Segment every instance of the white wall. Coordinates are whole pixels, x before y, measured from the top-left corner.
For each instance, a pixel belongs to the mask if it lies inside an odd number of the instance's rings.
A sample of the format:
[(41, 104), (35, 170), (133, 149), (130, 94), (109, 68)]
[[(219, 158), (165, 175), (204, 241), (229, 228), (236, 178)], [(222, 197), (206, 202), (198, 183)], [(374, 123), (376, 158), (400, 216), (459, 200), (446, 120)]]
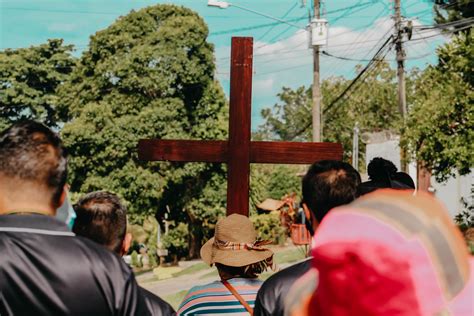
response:
[(461, 209), (463, 205), (459, 202), (461, 198), (470, 199), (470, 195), (471, 189), (474, 183), (474, 169), (471, 169), (471, 174), (464, 176), (458, 176), (454, 178), (450, 178), (446, 183), (441, 184), (437, 183), (433, 176), (431, 180), (431, 185), (434, 189), (435, 196), (441, 200), (446, 206), (451, 216), (455, 216)]

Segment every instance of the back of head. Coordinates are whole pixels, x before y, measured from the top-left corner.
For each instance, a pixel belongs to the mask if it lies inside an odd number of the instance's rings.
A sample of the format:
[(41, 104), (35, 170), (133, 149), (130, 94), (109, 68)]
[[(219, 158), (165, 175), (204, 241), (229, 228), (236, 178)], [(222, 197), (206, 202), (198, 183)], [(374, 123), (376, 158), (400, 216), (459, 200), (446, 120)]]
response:
[(106, 247), (117, 254), (121, 254), (122, 244), (125, 237), (127, 224), (126, 213), (126, 207), (121, 203), (119, 198), (114, 194), (103, 191), (96, 191), (88, 194), (81, 198), (74, 208), (77, 216), (73, 227), (73, 232), (80, 236), (88, 238)]
[(66, 182), (67, 172), (67, 162), (66, 153), (59, 136), (43, 124), (32, 121), (23, 121), (12, 125), (12, 126), (0, 133), (0, 181), (11, 184), (7, 187), (13, 192), (17, 193), (24, 188), (23, 185), (27, 185), (33, 188), (43, 191), (47, 193), (43, 198), (48, 199), (47, 203), (55, 207), (58, 207), (63, 188)]
[(390, 161), (380, 157), (377, 157), (372, 159), (369, 163), (367, 167), (367, 171), (370, 180), (377, 181), (387, 181), (393, 177), (397, 171), (397, 167)]
[(312, 165), (303, 179), (302, 184), (303, 201), (315, 215), (316, 219), (320, 222), (324, 217), (332, 208), (352, 202), (357, 196), (357, 189), (361, 181), (359, 173), (349, 164), (341, 161), (329, 160), (324, 160), (316, 162)]
[(380, 157), (376, 157), (371, 160), (367, 167), (367, 171), (370, 180), (362, 183), (359, 187), (359, 195), (363, 195), (382, 188), (403, 189), (416, 189), (413, 181), (409, 175), (403, 172), (397, 172), (397, 167), (390, 161)]

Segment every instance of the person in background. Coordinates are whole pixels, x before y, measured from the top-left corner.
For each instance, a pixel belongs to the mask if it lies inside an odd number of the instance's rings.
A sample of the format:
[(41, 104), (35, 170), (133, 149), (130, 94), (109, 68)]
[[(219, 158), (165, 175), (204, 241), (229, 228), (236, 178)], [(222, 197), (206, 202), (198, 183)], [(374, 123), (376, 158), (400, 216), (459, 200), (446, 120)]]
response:
[(145, 302), (140, 293), (133, 274), (125, 263), (116, 256), (94, 242), (74, 235), (65, 224), (54, 217), (57, 209), (65, 199), (65, 187), (67, 175), (67, 159), (66, 152), (58, 135), (42, 124), (30, 120), (14, 124), (0, 133), (0, 315), (149, 315)]
[(397, 167), (390, 161), (379, 157), (377, 157), (372, 159), (368, 165), (367, 170), (369, 177), (369, 181), (363, 182), (359, 188), (359, 194), (362, 195), (369, 193), (382, 188), (388, 188), (406, 190), (415, 190), (415, 185), (413, 179), (406, 173), (402, 172), (398, 172)]
[(256, 294), (262, 283), (257, 276), (273, 265), (273, 252), (263, 246), (270, 242), (257, 240), (257, 233), (248, 217), (237, 214), (233, 214), (217, 222), (214, 235), (201, 249), (201, 256), (204, 262), (210, 265), (216, 265), (219, 274), (220, 280), (206, 285), (193, 287), (185, 297), (178, 310), (178, 315), (199, 315), (220, 314), (245, 315), (252, 314)]
[[(132, 237), (130, 233), (127, 233), (127, 210), (125, 206), (115, 194), (103, 191), (89, 193), (82, 197), (74, 207), (76, 215), (73, 231), (76, 235), (85, 237), (105, 247), (116, 254), (121, 257), (127, 253), (130, 247)], [(144, 288), (139, 289), (144, 296), (148, 307), (152, 315), (173, 315), (176, 313), (171, 306), (160, 298)]]
[(411, 192), (388, 189), (384, 189), (359, 198), (351, 204), (339, 207), (331, 211), (318, 229), (313, 239), (312, 254), (312, 269), (295, 283), (288, 295), (286, 302), (285, 315), (396, 315), (407, 316), (440, 315), (467, 316), (474, 315), (474, 258), (469, 255), (461, 233), (451, 220), (443, 205), (430, 194), (419, 192), (415, 195)]
[[(357, 189), (361, 181), (360, 175), (352, 166), (345, 162), (329, 160), (322, 160), (314, 163), (309, 169), (302, 182), (303, 204), (308, 229), (313, 236), (319, 224), (330, 210), (335, 207), (352, 202), (357, 196)], [(265, 281), (258, 293), (255, 305), (255, 315), (283, 315), (284, 311), (284, 300), (290, 288), (294, 282), (311, 268), (311, 259), (309, 259), (289, 267), (275, 274)]]

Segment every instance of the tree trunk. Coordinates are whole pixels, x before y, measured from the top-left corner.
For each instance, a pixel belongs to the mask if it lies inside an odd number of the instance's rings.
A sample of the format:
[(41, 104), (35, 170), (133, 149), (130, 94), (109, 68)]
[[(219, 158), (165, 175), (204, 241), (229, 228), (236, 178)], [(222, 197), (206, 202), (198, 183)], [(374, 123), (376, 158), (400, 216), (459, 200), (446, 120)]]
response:
[(189, 236), (188, 240), (189, 250), (189, 259), (200, 259), (200, 250), (202, 242), (203, 236), (202, 230), (198, 228), (202, 227), (203, 222), (194, 216), (191, 211), (185, 210), (188, 218)]

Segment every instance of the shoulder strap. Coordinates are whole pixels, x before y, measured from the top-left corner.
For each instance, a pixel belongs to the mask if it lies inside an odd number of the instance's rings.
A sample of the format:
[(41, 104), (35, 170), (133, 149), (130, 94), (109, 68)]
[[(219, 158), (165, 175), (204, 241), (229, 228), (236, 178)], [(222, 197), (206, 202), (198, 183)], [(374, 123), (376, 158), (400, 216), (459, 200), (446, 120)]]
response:
[(239, 299), (238, 300), (244, 307), (249, 313), (252, 316), (253, 314), (253, 310), (250, 306), (243, 298), (235, 289), (227, 280), (222, 280), (223, 285), (233, 294), (235, 298)]

